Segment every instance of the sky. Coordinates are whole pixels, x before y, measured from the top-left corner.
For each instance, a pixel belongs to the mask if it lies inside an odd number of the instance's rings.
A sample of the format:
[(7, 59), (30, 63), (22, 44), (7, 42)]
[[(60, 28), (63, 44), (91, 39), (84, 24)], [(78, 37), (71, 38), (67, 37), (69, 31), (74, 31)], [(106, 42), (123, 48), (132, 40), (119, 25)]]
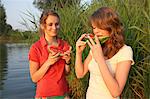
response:
[(32, 4), (34, 0), (2, 0), (2, 5), (3, 3), (6, 12), (7, 22), (9, 24), (14, 28), (12, 29), (27, 30), (25, 26), (20, 23), (21, 22), (23, 22), (23, 19), (20, 17), (24, 17), (26, 16), (22, 13), (27, 13), (27, 11), (31, 12), (32, 14), (37, 16), (38, 15), (41, 13), (37, 8), (35, 8), (33, 4)]
[[(26, 30), (27, 30), (25, 26), (20, 23), (21, 22), (23, 22), (23, 19), (21, 17), (25, 18), (28, 16), (26, 16), (22, 13), (26, 13), (27, 15), (27, 11), (31, 12), (34, 16), (38, 16), (39, 17), (41, 13), (37, 8), (35, 8), (33, 4), (32, 4), (34, 0), (1, 0), (3, 5), (4, 5), (5, 11), (6, 11), (7, 23), (11, 25), (13, 28), (13, 29)], [(80, 0), (83, 2), (87, 2), (87, 1), (89, 2), (90, 0)], [(29, 22), (28, 24), (32, 26)]]

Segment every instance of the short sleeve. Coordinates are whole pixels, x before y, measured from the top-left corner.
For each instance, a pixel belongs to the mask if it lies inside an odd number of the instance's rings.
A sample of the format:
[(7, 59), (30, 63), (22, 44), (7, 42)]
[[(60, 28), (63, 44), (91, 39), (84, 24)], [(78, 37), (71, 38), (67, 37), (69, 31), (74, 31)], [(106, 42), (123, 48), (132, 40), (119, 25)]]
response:
[(39, 62), (39, 59), (37, 50), (35, 46), (33, 45), (32, 45), (29, 51), (28, 58), (28, 59), (32, 61)]
[(133, 52), (131, 47), (130, 46), (126, 46), (126, 44), (124, 47), (120, 49), (119, 54), (117, 60), (117, 62), (126, 61), (127, 60), (131, 60), (132, 62), (131, 66), (132, 65), (134, 64), (133, 56)]

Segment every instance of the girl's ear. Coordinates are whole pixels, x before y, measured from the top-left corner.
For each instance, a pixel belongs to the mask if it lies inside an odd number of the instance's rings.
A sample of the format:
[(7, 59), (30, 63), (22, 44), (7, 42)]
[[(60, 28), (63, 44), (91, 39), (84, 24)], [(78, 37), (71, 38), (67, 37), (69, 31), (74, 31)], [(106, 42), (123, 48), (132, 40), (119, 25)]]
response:
[(43, 24), (40, 24), (41, 29), (44, 30), (44, 28), (45, 28)]

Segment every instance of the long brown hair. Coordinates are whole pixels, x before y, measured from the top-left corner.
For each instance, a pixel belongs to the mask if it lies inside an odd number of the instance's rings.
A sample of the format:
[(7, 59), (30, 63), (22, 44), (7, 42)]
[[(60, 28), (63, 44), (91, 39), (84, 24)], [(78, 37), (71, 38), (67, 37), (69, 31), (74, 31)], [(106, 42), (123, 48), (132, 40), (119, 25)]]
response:
[(89, 19), (91, 24), (93, 23), (100, 29), (106, 30), (110, 33), (110, 37), (108, 41), (103, 45), (105, 46), (102, 46), (104, 55), (105, 56), (108, 58), (110, 58), (114, 56), (124, 44), (123, 26), (121, 22), (117, 13), (110, 8), (108, 7), (102, 7), (100, 8), (91, 15), (90, 19)]
[[(54, 11), (49, 9), (47, 9), (43, 11), (40, 18), (40, 26), (41, 24), (42, 25), (45, 26), (47, 17), (50, 15), (58, 17), (59, 21), (60, 19), (60, 18), (58, 14)], [(44, 31), (41, 27), (41, 26), (40, 27), (39, 31), (42, 36), (44, 33)]]

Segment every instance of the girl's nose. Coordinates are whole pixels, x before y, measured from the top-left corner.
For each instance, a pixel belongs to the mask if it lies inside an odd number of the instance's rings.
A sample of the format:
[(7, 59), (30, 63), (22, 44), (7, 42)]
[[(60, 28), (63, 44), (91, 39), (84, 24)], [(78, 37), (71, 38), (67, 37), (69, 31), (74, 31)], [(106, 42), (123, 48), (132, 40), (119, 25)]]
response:
[(95, 35), (96, 34), (99, 32), (98, 29), (94, 29), (93, 31)]
[(52, 29), (56, 29), (57, 28), (54, 24), (52, 27)]

